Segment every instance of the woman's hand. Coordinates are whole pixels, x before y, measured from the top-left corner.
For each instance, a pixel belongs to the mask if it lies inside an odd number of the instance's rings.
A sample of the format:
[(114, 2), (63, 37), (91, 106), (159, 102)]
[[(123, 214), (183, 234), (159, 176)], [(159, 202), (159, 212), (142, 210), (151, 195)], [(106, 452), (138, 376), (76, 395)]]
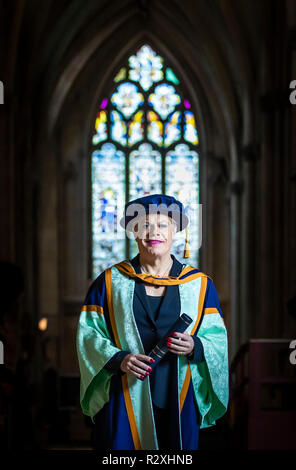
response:
[(189, 354), (193, 351), (194, 347), (194, 341), (191, 335), (190, 335), (186, 332), (182, 333), (176, 332), (171, 336), (167, 338), (167, 347), (170, 352), (177, 354), (185, 355)]
[(152, 370), (150, 366), (146, 364), (146, 362), (150, 363), (155, 362), (153, 358), (142, 354), (131, 354), (126, 355), (120, 365), (120, 369), (124, 372), (128, 373), (142, 379), (147, 375), (149, 375)]

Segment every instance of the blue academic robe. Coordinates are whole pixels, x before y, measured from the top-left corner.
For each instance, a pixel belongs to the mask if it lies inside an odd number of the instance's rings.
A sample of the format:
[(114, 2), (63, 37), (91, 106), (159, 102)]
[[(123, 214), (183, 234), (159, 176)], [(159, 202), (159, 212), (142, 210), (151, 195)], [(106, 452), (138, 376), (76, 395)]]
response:
[[(169, 352), (166, 358), (158, 364), (154, 371), (152, 399), (155, 399), (156, 404), (165, 405), (169, 411), (169, 421), (167, 425), (168, 439), (170, 448), (176, 450), (198, 450), (198, 440), (200, 420), (199, 410), (194, 395), (192, 381), (190, 380), (187, 392), (180, 416), (181, 422), (179, 424), (178, 405), (177, 374), (177, 355)], [(105, 364), (104, 368), (112, 373), (109, 394), (109, 399), (94, 417), (95, 427), (93, 437), (94, 447), (99, 450), (136, 450), (124, 398), (123, 387), (121, 378), (124, 373), (120, 369), (120, 364), (125, 355), (131, 351), (117, 351), (110, 360)], [(135, 279), (135, 284), (133, 300), (133, 311), (137, 326), (146, 354), (148, 354), (158, 341), (181, 314), (180, 309), (179, 285), (168, 285), (162, 302), (157, 322), (153, 319), (147, 299), (144, 284), (140, 279)], [(110, 338), (116, 344), (108, 307), (106, 292), (105, 271), (92, 284), (84, 301), (84, 306), (97, 306), (103, 310)], [(214, 310), (222, 316), (216, 290), (212, 281), (208, 277), (203, 308), (205, 310)], [(189, 360), (200, 362), (205, 361), (203, 346), (197, 335), (198, 328), (193, 336), (195, 344), (193, 357)], [(173, 264), (170, 274), (172, 276), (178, 276), (183, 266), (172, 254)], [(139, 254), (130, 261), (136, 273), (140, 273)], [(180, 441), (179, 426), (182, 433), (182, 444)], [(165, 403), (161, 403), (161, 398), (167, 396)], [(152, 380), (148, 376), (145, 380)]]
[[(136, 278), (133, 303), (133, 310), (138, 329), (147, 355), (153, 348), (164, 336), (171, 326), (178, 318), (182, 312), (180, 312), (181, 305), (178, 285), (167, 286), (163, 300), (160, 306), (157, 320), (154, 319), (146, 293), (144, 283), (140, 280)], [(169, 352), (157, 366), (149, 378), (152, 390), (152, 394), (153, 402), (160, 408), (166, 408), (168, 405), (168, 396), (170, 392), (170, 387), (169, 378), (173, 375), (172, 371), (175, 366), (176, 359), (175, 354)], [(115, 354), (107, 363), (104, 367), (114, 373), (121, 373), (120, 365), (124, 357), (132, 351), (122, 351)], [(195, 333), (193, 337), (195, 344), (193, 354), (191, 360), (204, 361), (203, 347), (201, 342)], [(169, 276), (178, 276), (182, 269), (182, 264), (171, 254), (173, 261)], [(141, 273), (139, 255), (138, 253), (131, 261), (136, 273)]]

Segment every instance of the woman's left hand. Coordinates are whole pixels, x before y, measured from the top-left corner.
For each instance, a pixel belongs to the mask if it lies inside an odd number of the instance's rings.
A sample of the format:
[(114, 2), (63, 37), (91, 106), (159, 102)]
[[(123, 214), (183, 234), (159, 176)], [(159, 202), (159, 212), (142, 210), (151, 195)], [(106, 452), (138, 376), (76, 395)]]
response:
[(190, 335), (186, 332), (182, 333), (176, 332), (171, 335), (171, 336), (167, 338), (167, 347), (169, 351), (173, 353), (178, 354), (186, 355), (191, 353), (194, 348), (194, 341), (191, 335)]

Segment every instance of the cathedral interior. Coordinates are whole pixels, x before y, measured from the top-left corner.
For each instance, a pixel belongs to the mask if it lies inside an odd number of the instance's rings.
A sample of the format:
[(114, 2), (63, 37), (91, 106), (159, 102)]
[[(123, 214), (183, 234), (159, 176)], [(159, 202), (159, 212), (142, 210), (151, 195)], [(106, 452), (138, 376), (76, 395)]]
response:
[[(197, 233), (202, 233), (202, 242), (189, 261), (214, 279), (228, 334), (230, 398), (227, 412), (212, 428), (201, 430), (200, 448), (208, 450), (235, 449), (254, 450), (295, 449), (296, 389), (296, 341), (296, 288), (296, 100), (293, 90), (296, 86), (296, 0), (112, 0), (1, 0), (0, 5), (0, 74), (2, 100), (0, 106), (0, 188), (1, 220), (0, 243), (1, 286), (0, 337), (0, 448), (12, 450), (89, 449), (92, 421), (82, 413), (79, 401), (79, 372), (75, 342), (77, 323), (82, 303), (91, 282), (103, 269), (132, 255), (134, 248), (126, 240), (112, 241), (103, 230), (102, 220), (96, 219), (116, 191), (118, 204), (115, 208), (119, 215), (125, 202), (140, 193), (164, 192), (187, 195), (189, 203), (202, 203), (202, 225), (189, 233), (196, 248)], [(199, 169), (188, 182), (173, 166), (178, 152), (191, 164), (198, 159)], [(148, 56), (151, 62), (146, 81), (142, 79), (140, 65)], [(130, 79), (130, 105), (122, 105), (124, 86)], [(160, 106), (166, 98), (171, 111), (171, 115)], [(155, 174), (150, 173), (152, 162), (160, 165)], [(181, 248), (176, 255), (183, 262)]]

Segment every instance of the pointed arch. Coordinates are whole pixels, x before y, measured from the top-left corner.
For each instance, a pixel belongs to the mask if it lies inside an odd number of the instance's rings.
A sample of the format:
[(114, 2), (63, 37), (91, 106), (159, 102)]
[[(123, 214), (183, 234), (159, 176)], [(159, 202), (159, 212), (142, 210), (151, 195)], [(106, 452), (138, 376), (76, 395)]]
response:
[[(118, 227), (118, 220), (124, 209), (124, 203), (146, 194), (162, 192), (174, 196), (182, 201), (190, 220), (190, 228), (191, 256), (188, 262), (197, 266), (200, 239), (199, 202), (199, 138), (195, 116), (188, 94), (182, 87), (180, 81), (170, 64), (147, 43), (143, 43), (125, 62), (119, 66), (113, 78), (113, 82), (108, 84), (108, 94), (99, 97), (93, 132), (91, 137), (92, 233), (92, 265), (93, 277), (110, 265), (137, 253), (137, 244), (132, 238), (125, 239), (125, 232)], [(184, 235), (177, 233), (171, 251), (178, 257), (183, 257)]]

